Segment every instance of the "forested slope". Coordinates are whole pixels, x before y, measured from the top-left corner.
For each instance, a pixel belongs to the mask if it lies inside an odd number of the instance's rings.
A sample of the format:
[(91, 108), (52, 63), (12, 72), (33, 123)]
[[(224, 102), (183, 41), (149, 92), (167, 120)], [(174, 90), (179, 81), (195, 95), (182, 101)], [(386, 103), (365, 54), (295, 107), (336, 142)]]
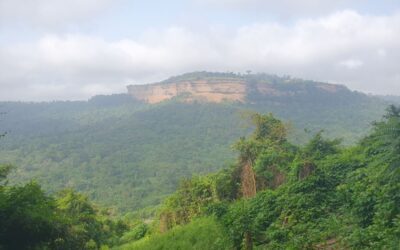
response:
[[(220, 163), (226, 161), (233, 155), (227, 146), (242, 130), (237, 122), (236, 108), (206, 104), (196, 105), (167, 104), (169, 105), (141, 109), (137, 111), (128, 110), (128, 106), (101, 110), (87, 110), (83, 115), (83, 121), (71, 119), (66, 122), (55, 120), (47, 132), (40, 121), (43, 132), (36, 136), (27, 135), (16, 139), (16, 131), (12, 129), (4, 139), (0, 155), (3, 162), (12, 163), (18, 167), (13, 176), (20, 181), (27, 181), (33, 178), (39, 180), (46, 190), (58, 190), (65, 187), (70, 187), (84, 192), (106, 205), (128, 210), (159, 203), (164, 196), (175, 189), (180, 178), (189, 176), (193, 173), (205, 173), (217, 170)], [(88, 122), (86, 113), (95, 119)], [(64, 132), (52, 132), (53, 127)]]
[(287, 140), (287, 126), (271, 114), (252, 113), (249, 117), (255, 128), (251, 135), (239, 138), (233, 146), (237, 153), (236, 161), (230, 166), (213, 174), (183, 180), (175, 193), (166, 199), (152, 219), (128, 216), (124, 218), (115, 214), (112, 210), (102, 209), (91, 203), (87, 197), (68, 189), (53, 195), (47, 195), (35, 181), (20, 186), (9, 184), (13, 177), (7, 177), (14, 167), (0, 164), (0, 249), (111, 249), (209, 249), (398, 249), (400, 236), (400, 170), (400, 108), (391, 106), (382, 120), (374, 123), (372, 131), (355, 145), (348, 147), (340, 146), (340, 140), (324, 138), (321, 132), (316, 134), (305, 144), (299, 147)]
[[(262, 74), (239, 76), (228, 74), (229, 77), (238, 77), (245, 80), (251, 90), (252, 84), (272, 83), (277, 91), (288, 93), (298, 93), (282, 96), (278, 95), (266, 97), (250, 91), (245, 102), (231, 102), (213, 103), (198, 101), (186, 102), (179, 96), (170, 100), (152, 105), (137, 101), (125, 94), (95, 97), (88, 101), (74, 102), (27, 103), (11, 102), (0, 103), (0, 111), (7, 113), (1, 116), (0, 124), (8, 134), (0, 145), (0, 163), (12, 163), (17, 167), (12, 176), (15, 183), (26, 182), (33, 178), (38, 180), (47, 191), (56, 191), (69, 186), (87, 194), (100, 204), (115, 208), (121, 211), (130, 211), (157, 204), (167, 195), (175, 190), (180, 179), (195, 174), (203, 174), (218, 170), (234, 161), (235, 154), (229, 147), (239, 136), (247, 134), (252, 128), (243, 124), (241, 116), (249, 111), (265, 113), (271, 112), (290, 125), (289, 138), (294, 143), (304, 143), (314, 132), (324, 129), (327, 136), (344, 138), (346, 144), (352, 143), (368, 132), (371, 122), (381, 116), (386, 103), (378, 99), (357, 92), (353, 92), (341, 86), (337, 92), (324, 91), (316, 82), (292, 79)], [(204, 77), (228, 77), (222, 74), (200, 72), (176, 77), (171, 80), (198, 79)]]
[[(375, 123), (373, 131), (352, 147), (342, 147), (339, 140), (328, 140), (318, 133), (304, 146), (296, 146), (287, 141), (287, 130), (284, 124), (271, 115), (254, 114), (251, 121), (256, 125), (252, 135), (238, 140), (235, 147), (239, 154), (235, 164), (215, 174), (194, 178), (184, 181), (176, 192), (166, 200), (160, 209), (158, 218), (143, 239), (123, 245), (118, 249), (183, 249), (191, 244), (195, 246), (203, 241), (202, 249), (398, 249), (400, 242), (400, 144), (400, 108), (391, 106), (382, 120)], [(212, 230), (219, 228), (218, 233), (202, 234), (203, 228), (207, 223)]]

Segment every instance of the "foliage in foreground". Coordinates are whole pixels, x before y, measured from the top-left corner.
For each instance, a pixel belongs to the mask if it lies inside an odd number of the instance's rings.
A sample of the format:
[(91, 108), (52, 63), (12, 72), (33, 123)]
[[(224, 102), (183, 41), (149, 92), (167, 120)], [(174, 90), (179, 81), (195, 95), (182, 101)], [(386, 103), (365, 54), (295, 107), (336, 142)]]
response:
[(54, 197), (46, 195), (39, 185), (35, 181), (22, 186), (7, 186), (6, 179), (7, 174), (11, 168), (8, 166), (0, 166), (0, 249), (98, 249), (101, 247), (106, 248), (117, 243), (122, 234), (128, 229), (128, 225), (120, 221), (109, 219), (111, 218), (105, 211), (100, 211), (83, 195), (70, 190), (65, 190)]
[(202, 250), (204, 249), (211, 250), (232, 249), (233, 245), (223, 227), (212, 217), (203, 217), (205, 218), (197, 219), (186, 225), (178, 226), (163, 234), (156, 234), (133, 243), (124, 245), (115, 249), (122, 250), (150, 250), (173, 249), (189, 249)]
[[(284, 125), (271, 115), (254, 114), (253, 121), (256, 126), (255, 132), (248, 138), (241, 138), (235, 146), (239, 153), (238, 162), (230, 168), (215, 174), (184, 181), (176, 193), (166, 200), (159, 213), (159, 221), (154, 224), (153, 233), (145, 240), (135, 243), (129, 246), (146, 246), (150, 249), (176, 249), (176, 240), (172, 235), (178, 230), (180, 246), (189, 246), (193, 236), (189, 232), (199, 230), (194, 222), (201, 218), (215, 217), (218, 224), (222, 225), (233, 245), (224, 249), (328, 249), (332, 248), (345, 249), (398, 249), (400, 241), (400, 109), (391, 105), (382, 121), (375, 122), (373, 131), (356, 145), (348, 148), (341, 147), (339, 140), (330, 140), (323, 138), (322, 133), (317, 133), (305, 146), (294, 146), (287, 141)], [(213, 239), (214, 233), (200, 236)], [(157, 248), (149, 248), (157, 244)], [(252, 189), (257, 191), (252, 195)]]

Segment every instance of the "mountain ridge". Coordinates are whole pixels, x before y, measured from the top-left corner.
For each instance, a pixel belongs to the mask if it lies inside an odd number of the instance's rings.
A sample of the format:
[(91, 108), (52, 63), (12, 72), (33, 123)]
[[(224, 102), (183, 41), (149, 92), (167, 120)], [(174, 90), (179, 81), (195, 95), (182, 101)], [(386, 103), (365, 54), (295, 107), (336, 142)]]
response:
[[(343, 85), (303, 80), (289, 77), (279, 77), (274, 75), (262, 74), (251, 74), (243, 75), (231, 73), (199, 72), (194, 72), (172, 77), (160, 82), (138, 85), (127, 85), (128, 94), (136, 99), (147, 103), (154, 104), (177, 97), (182, 96), (181, 101), (191, 102), (192, 101), (202, 101), (218, 103), (225, 101), (242, 102), (240, 103), (252, 102), (250, 96), (255, 93), (264, 97), (277, 96), (291, 96), (304, 94), (308, 88), (314, 88), (321, 91), (334, 94), (340, 91), (351, 91)], [(287, 85), (284, 89), (281, 87)]]

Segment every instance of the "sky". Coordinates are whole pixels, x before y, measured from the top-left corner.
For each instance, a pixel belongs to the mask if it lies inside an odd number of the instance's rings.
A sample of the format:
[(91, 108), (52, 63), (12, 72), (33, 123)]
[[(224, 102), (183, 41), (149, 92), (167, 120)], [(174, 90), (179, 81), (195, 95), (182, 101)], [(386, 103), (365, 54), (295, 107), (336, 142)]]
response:
[(143, 84), (159, 81), (174, 75), (195, 71), (246, 72), (247, 70), (343, 84), (351, 89), (374, 94), (400, 95), (400, 0), (278, 0), (171, 0), (167, 1), (107, 0), (0, 0), (0, 101), (29, 101), (84, 100), (98, 94), (124, 93), (128, 84)]

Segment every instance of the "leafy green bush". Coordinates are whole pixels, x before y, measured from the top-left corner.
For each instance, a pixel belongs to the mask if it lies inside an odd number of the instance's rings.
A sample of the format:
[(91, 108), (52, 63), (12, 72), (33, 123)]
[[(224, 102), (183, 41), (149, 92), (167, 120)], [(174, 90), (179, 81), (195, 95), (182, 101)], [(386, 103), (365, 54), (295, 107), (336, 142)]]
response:
[(206, 217), (199, 219), (197, 219), (186, 225), (182, 226), (177, 226), (171, 230), (163, 234), (156, 234), (133, 243), (124, 245), (115, 249), (124, 250), (132, 250), (136, 249), (145, 250), (177, 250), (179, 249), (184, 250), (188, 249), (199, 250), (215, 250), (232, 249), (233, 247), (232, 243), (227, 235), (224, 228), (212, 217)]
[(120, 239), (120, 243), (126, 243), (136, 241), (144, 237), (148, 231), (148, 225), (144, 223), (140, 223), (135, 226), (129, 231), (123, 234), (123, 235)]

